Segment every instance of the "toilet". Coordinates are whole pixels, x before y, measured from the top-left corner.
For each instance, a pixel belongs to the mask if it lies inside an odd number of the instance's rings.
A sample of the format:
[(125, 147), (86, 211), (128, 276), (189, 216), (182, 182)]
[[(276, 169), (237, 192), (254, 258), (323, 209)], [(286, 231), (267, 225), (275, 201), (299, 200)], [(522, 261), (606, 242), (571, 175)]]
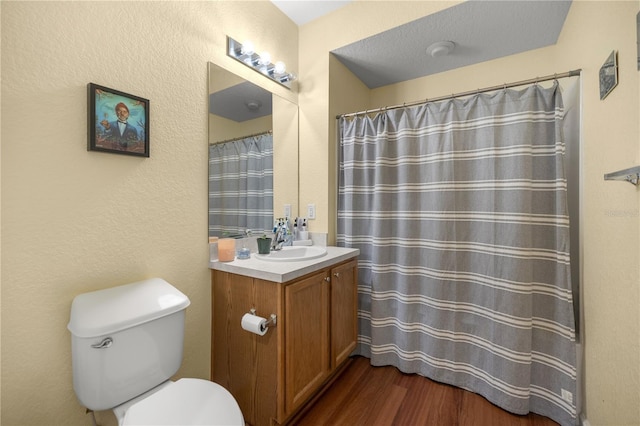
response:
[(120, 426), (143, 425), (231, 425), (244, 426), (243, 415), (235, 399), (224, 387), (208, 380), (185, 378), (175, 381), (169, 380), (178, 370), (182, 362), (185, 312), (191, 301), (185, 295), (163, 279), (155, 278), (120, 286), (78, 295), (73, 299), (68, 329), (71, 333), (73, 378), (74, 391), (81, 404), (91, 410), (113, 410)]

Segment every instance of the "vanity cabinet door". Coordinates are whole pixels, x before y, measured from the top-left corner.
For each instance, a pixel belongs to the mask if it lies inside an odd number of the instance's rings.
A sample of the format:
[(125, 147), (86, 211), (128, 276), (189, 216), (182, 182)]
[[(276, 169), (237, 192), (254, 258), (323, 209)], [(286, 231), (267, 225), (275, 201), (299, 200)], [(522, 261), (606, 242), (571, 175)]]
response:
[(330, 373), (329, 346), (329, 300), (330, 294), (329, 271), (325, 270), (285, 287), (285, 371), (285, 412), (289, 414), (294, 412), (299, 406), (321, 386)]
[(238, 403), (247, 423), (256, 426), (267, 426), (271, 424), (270, 419), (275, 417), (277, 412), (278, 397), (274, 389), (278, 389), (278, 363), (280, 358), (282, 341), (282, 332), (278, 326), (270, 328), (263, 337), (243, 330), (241, 326), (241, 318), (253, 308), (257, 309), (257, 314), (266, 317), (273, 313), (281, 319), (282, 284), (214, 270), (212, 276), (212, 299), (211, 380), (223, 386), (230, 391)]
[(332, 369), (336, 368), (346, 360), (356, 347), (357, 339), (357, 261), (354, 260), (338, 266), (331, 269), (331, 355)]

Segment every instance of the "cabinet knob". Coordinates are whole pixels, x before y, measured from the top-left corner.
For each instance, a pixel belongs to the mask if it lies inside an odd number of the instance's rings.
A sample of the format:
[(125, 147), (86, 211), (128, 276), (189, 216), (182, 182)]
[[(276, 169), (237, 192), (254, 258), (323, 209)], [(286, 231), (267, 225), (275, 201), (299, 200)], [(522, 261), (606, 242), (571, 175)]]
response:
[(340, 277), (340, 273), (339, 272), (335, 272), (334, 275), (337, 279), (338, 278)]
[(323, 279), (327, 282), (330, 282), (331, 280), (332, 279), (328, 276), (327, 276)]

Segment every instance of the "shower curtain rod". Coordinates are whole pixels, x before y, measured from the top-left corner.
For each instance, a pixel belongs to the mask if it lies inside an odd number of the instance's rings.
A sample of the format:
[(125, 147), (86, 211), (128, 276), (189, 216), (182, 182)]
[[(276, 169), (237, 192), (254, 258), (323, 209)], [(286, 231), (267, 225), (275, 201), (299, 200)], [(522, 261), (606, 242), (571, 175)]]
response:
[(241, 140), (252, 137), (256, 137), (268, 134), (272, 134), (272, 130), (269, 130), (269, 131), (243, 136), (225, 140), (221, 141), (218, 141), (209, 143), (209, 146), (211, 146), (219, 144)]
[(341, 114), (336, 116), (337, 119), (351, 117), (364, 114), (373, 113), (406, 107), (416, 106), (422, 104), (472, 95), (482, 93), (519, 86), (564, 78), (576, 76), (580, 75), (582, 69), (578, 69), (562, 73), (544, 76), (510, 83), (479, 89), (439, 97), (406, 103), (389, 107), (383, 107), (351, 113)]

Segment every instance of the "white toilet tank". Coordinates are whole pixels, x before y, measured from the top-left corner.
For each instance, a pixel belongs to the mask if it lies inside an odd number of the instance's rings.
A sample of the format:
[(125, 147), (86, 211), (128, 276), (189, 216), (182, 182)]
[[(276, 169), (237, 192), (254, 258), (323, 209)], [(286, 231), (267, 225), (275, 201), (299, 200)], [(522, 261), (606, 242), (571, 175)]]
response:
[(173, 376), (181, 365), (183, 349), (185, 308), (190, 304), (188, 297), (162, 279), (156, 278), (79, 295), (73, 300), (68, 328), (72, 335), (72, 357), (74, 390), (80, 402), (86, 407), (93, 410), (103, 410), (110, 409), (151, 389)]

